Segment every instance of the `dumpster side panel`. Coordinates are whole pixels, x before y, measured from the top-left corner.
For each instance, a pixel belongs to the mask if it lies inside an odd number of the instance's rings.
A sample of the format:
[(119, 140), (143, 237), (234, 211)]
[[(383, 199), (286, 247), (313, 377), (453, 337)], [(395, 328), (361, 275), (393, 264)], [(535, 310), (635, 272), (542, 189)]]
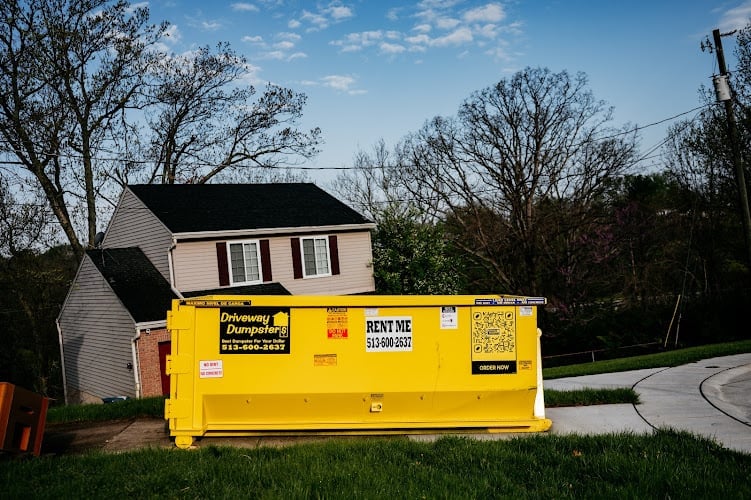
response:
[(449, 427), (530, 427), (535, 420), (534, 404), (538, 389), (538, 368), (536, 307), (475, 305), (469, 298), (458, 304), (456, 297), (430, 301), (403, 296), (401, 302), (376, 296), (365, 298), (344, 297), (313, 300), (302, 297), (248, 297), (251, 306), (192, 307), (180, 304), (172, 317), (173, 357), (184, 372), (172, 377), (171, 399), (175, 406), (166, 413), (173, 435), (219, 431), (402, 429)]

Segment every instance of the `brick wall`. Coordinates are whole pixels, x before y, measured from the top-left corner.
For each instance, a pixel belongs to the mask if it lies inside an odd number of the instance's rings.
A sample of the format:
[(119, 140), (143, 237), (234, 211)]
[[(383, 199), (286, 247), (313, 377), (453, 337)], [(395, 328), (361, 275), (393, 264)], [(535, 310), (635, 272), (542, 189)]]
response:
[(145, 397), (158, 396), (162, 395), (161, 374), (161, 369), (159, 357), (159, 342), (170, 342), (170, 333), (165, 329), (151, 329), (149, 333), (143, 329), (137, 342), (137, 346), (141, 385), (141, 396)]

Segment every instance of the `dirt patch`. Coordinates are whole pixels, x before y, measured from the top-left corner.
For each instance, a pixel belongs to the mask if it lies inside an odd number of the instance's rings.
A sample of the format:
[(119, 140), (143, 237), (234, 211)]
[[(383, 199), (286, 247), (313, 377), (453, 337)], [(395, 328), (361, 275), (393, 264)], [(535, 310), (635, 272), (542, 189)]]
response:
[(170, 441), (165, 426), (165, 421), (160, 419), (127, 419), (111, 421), (78, 423), (48, 423), (45, 428), (45, 432), (42, 447), (42, 454), (47, 455), (79, 454), (95, 450), (110, 451), (120, 451), (129, 450), (152, 446), (170, 446)]

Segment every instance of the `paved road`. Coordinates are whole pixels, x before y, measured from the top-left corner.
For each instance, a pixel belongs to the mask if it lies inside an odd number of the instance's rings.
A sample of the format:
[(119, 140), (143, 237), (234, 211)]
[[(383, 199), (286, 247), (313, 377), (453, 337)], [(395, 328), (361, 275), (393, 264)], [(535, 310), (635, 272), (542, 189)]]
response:
[(682, 366), (568, 378), (545, 381), (545, 389), (570, 390), (585, 388), (603, 388), (632, 387), (639, 395), (640, 405), (610, 405), (570, 408), (549, 408), (545, 415), (553, 421), (551, 432), (562, 434), (570, 433), (593, 434), (624, 431), (637, 433), (650, 432), (657, 428), (673, 428), (713, 439), (725, 447), (751, 454), (751, 353), (707, 359)]

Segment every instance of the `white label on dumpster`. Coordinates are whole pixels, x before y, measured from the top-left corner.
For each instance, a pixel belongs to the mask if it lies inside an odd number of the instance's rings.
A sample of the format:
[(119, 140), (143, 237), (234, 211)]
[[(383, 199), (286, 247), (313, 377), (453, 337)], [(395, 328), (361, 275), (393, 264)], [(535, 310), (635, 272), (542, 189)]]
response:
[(223, 360), (200, 360), (199, 363), (199, 378), (223, 378)]
[(398, 317), (366, 317), (365, 321), (366, 331), (366, 352), (385, 352), (412, 351), (412, 317), (404, 316)]
[(458, 315), (456, 306), (441, 306), (440, 329), (458, 329)]

